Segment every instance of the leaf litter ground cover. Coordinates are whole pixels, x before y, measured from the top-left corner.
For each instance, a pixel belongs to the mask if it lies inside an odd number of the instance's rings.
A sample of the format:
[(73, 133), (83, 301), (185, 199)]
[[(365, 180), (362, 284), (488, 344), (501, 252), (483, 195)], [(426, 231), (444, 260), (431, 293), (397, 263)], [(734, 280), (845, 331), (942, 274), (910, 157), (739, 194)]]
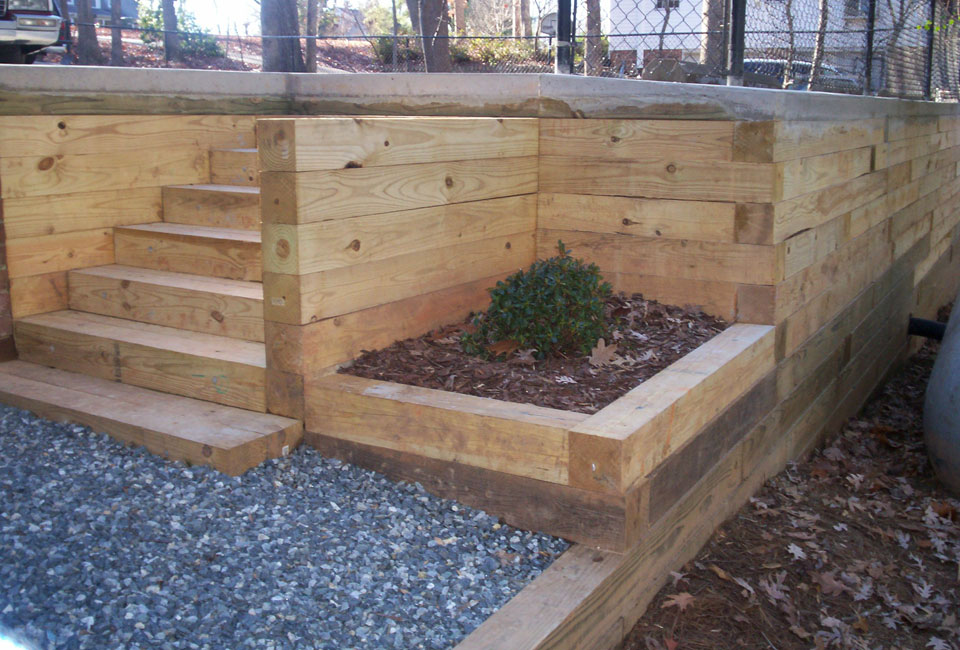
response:
[(630, 297), (621, 294), (608, 298), (605, 305), (606, 321), (611, 324), (611, 341), (600, 339), (589, 357), (536, 359), (532, 350), (520, 350), (512, 341), (501, 341), (488, 348), (495, 361), (468, 354), (461, 349), (460, 336), (473, 330), (473, 318), (431, 332), (418, 338), (401, 341), (381, 350), (366, 352), (342, 372), (362, 377), (589, 414), (595, 413), (716, 335), (728, 327), (724, 321), (693, 309), (665, 305), (636, 294)]
[(801, 464), (788, 467), (717, 531), (698, 556), (667, 582), (622, 646), (622, 650), (679, 650), (709, 648), (820, 648), (957, 650), (960, 646), (960, 527), (957, 520), (960, 501), (953, 499), (935, 480), (922, 439), (922, 412), (924, 393), (938, 345), (928, 342), (857, 417), (849, 420), (842, 433)]

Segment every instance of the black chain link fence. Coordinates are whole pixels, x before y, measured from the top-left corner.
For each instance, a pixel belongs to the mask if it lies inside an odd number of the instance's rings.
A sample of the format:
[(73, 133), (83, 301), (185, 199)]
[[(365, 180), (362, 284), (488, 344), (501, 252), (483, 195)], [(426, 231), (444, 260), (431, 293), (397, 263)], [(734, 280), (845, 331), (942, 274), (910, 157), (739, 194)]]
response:
[[(811, 90), (954, 101), (960, 96), (960, 27), (952, 24), (959, 0), (572, 0), (559, 0), (572, 18), (571, 50), (569, 68), (562, 71), (583, 75), (767, 87), (797, 91)], [(542, 73), (555, 71), (558, 0), (449, 0), (450, 24), (442, 49), (449, 54), (450, 70), (457, 72)], [(330, 22), (316, 41), (318, 69), (357, 72), (424, 72), (422, 40), (399, 20), (394, 29), (384, 30), (360, 10), (346, 9)], [(178, 64), (187, 67), (225, 67), (229, 69), (260, 69), (263, 37), (235, 34), (208, 37), (216, 47)], [(124, 50), (135, 65), (163, 46), (155, 31), (145, 44), (137, 28), (123, 30)], [(101, 44), (108, 59), (110, 30), (100, 29)], [(211, 61), (213, 53), (224, 59), (222, 64)], [(741, 33), (733, 27), (741, 20)]]

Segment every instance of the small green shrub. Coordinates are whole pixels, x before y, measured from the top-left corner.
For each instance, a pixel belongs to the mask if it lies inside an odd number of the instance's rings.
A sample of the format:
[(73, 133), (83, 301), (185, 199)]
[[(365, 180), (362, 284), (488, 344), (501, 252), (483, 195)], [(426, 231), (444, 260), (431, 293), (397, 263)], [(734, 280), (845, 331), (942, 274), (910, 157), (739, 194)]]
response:
[[(396, 38), (397, 42), (397, 59), (398, 63), (407, 61), (414, 62), (422, 60), (422, 53), (417, 39), (406, 36)], [(371, 40), (374, 49), (374, 53), (380, 63), (386, 65), (392, 63), (393, 41), (395, 40), (390, 36), (378, 36)]]
[(476, 331), (461, 338), (463, 349), (470, 354), (488, 355), (488, 346), (501, 341), (514, 341), (520, 349), (535, 349), (537, 359), (561, 355), (572, 356), (589, 354), (592, 348), (606, 333), (604, 318), (604, 300), (611, 295), (611, 285), (603, 281), (597, 266), (572, 257), (562, 242), (558, 242), (558, 256), (536, 262), (526, 271), (521, 271), (498, 283), (491, 291), (491, 306), (475, 319)]

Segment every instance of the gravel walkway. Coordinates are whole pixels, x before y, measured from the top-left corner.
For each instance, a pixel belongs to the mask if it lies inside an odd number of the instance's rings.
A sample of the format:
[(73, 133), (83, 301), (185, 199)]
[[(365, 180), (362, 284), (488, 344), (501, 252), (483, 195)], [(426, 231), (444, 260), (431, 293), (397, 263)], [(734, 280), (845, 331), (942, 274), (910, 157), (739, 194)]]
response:
[(482, 512), (428, 495), (417, 485), (392, 483), (378, 474), (324, 458), (308, 447), (233, 479), (205, 468), (167, 462), (82, 427), (53, 423), (0, 404), (0, 627), (35, 648), (448, 648), (458, 642), (548, 566), (568, 546), (560, 539), (514, 530)]

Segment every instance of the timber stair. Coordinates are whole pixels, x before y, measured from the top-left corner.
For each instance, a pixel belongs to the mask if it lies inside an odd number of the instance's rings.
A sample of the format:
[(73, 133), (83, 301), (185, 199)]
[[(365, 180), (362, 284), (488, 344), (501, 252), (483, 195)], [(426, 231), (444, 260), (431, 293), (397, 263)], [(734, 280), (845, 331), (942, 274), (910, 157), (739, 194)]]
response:
[(115, 227), (114, 237), (115, 264), (69, 271), (66, 310), (23, 317), (15, 322), (15, 339), (21, 361), (0, 365), (5, 380), (0, 399), (45, 414), (52, 414), (90, 425), (173, 458), (208, 464), (235, 474), (300, 443), (302, 425), (296, 421), (266, 414), (266, 359), (264, 337), (259, 192), (255, 150), (233, 149), (211, 151), (211, 183), (163, 187), (163, 222)]

